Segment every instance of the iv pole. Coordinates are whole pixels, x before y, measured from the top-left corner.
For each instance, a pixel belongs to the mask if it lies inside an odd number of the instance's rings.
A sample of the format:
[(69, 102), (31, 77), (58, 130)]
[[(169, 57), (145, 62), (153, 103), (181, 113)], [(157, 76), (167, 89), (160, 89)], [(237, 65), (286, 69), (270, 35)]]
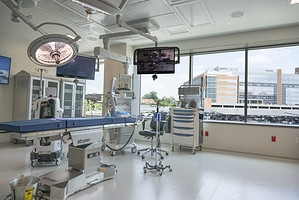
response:
[(156, 111), (154, 114), (154, 118), (156, 122), (156, 144), (155, 159), (155, 163), (156, 164), (152, 165), (147, 162), (146, 162), (144, 167), (143, 168), (145, 174), (148, 171), (153, 171), (158, 172), (161, 177), (164, 171), (164, 170), (168, 168), (170, 173), (172, 170), (173, 169), (169, 166), (171, 165), (163, 166), (161, 159), (160, 159), (158, 164), (158, 151), (160, 151), (160, 156), (161, 154), (161, 149), (160, 132), (161, 117), (161, 113), (159, 113), (159, 101), (157, 101), (156, 110)]

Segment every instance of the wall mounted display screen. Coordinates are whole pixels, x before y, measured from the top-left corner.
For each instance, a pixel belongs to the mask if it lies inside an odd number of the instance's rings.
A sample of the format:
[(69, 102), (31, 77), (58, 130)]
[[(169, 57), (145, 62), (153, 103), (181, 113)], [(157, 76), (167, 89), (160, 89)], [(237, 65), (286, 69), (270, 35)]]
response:
[(0, 56), (0, 84), (7, 84), (9, 83), (10, 69), (11, 62), (11, 58), (6, 57), (2, 56)]
[(73, 60), (66, 64), (61, 66), (57, 67), (56, 75), (60, 77), (76, 78), (85, 79), (94, 80), (95, 76), (95, 70), (96, 62), (96, 58), (94, 57), (79, 55), (77, 55)]
[(175, 64), (179, 63), (179, 49), (176, 47), (156, 47), (152, 48), (136, 49), (134, 53), (134, 64), (137, 65), (137, 74), (170, 74), (175, 72)]

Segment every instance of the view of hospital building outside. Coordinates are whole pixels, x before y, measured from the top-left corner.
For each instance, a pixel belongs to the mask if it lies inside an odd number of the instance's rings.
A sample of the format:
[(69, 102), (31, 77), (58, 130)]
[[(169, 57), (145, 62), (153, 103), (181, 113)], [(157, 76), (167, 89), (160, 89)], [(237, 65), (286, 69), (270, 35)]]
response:
[[(295, 116), (299, 117), (299, 68), (296, 68), (294, 74), (283, 73), (282, 69), (272, 70), (263, 69), (253, 70), (248, 74), (248, 113), (249, 117), (258, 118), (253, 116), (257, 115), (259, 116), (263, 115), (260, 120), (265, 121), (267, 117), (288, 116), (290, 117)], [(202, 95), (201, 103), (198, 103), (204, 107), (206, 113), (210, 113), (209, 117), (220, 119), (229, 120), (228, 118), (232, 118), (232, 121), (242, 121), (244, 106), (245, 83), (244, 72), (240, 72), (227, 68), (216, 67), (213, 71), (209, 71), (196, 76), (193, 79), (193, 85), (201, 85)], [(297, 124), (297, 121), (293, 122)]]

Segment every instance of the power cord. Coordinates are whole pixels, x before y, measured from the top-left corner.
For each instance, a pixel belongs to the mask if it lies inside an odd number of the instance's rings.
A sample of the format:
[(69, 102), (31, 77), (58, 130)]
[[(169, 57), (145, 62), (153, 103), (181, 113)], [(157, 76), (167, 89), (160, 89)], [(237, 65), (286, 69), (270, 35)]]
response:
[(125, 148), (130, 141), (133, 135), (135, 130), (135, 126), (133, 126), (133, 130), (129, 138), (125, 144), (120, 148), (117, 149), (113, 148), (107, 144), (105, 142), (105, 144), (110, 150), (115, 151), (120, 151)]

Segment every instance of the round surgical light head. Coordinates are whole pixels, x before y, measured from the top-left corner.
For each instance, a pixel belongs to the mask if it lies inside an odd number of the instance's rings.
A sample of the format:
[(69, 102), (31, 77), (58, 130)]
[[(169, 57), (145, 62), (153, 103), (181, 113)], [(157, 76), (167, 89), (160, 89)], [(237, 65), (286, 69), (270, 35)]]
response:
[(67, 63), (70, 61), (77, 55), (78, 51), (78, 46), (76, 42), (80, 37), (73, 39), (64, 35), (56, 34), (48, 34), (50, 35), (45, 35), (33, 41), (29, 46), (27, 50), (27, 53), (30, 59), (35, 63), (42, 66), (49, 67), (56, 67)]

